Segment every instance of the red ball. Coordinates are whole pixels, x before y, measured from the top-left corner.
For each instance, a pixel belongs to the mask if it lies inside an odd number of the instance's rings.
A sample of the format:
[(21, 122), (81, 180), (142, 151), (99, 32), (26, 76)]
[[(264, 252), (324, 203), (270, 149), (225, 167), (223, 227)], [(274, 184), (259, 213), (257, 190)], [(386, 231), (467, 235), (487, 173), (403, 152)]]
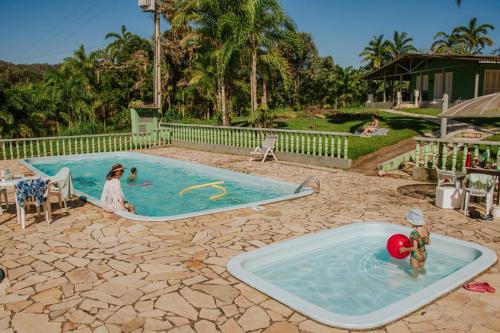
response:
[(393, 258), (398, 259), (404, 259), (410, 255), (410, 252), (405, 252), (401, 253), (400, 254), (399, 249), (403, 247), (407, 248), (411, 247), (411, 243), (410, 239), (406, 236), (401, 234), (395, 234), (390, 237), (387, 242), (387, 250), (388, 252)]

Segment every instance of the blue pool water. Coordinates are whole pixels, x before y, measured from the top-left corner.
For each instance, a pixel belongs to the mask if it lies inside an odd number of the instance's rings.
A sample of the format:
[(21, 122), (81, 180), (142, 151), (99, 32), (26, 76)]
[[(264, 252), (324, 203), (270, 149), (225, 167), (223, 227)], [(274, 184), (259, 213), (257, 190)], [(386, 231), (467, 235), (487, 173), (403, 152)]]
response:
[(385, 247), (387, 236), (365, 236), (356, 241), (351, 240), (333, 244), (315, 251), (288, 258), (265, 266), (256, 268), (252, 273), (270, 283), (318, 306), (332, 312), (344, 315), (362, 315), (367, 314), (407, 297), (457, 271), (473, 261), (474, 257), (456, 257), (438, 250), (429, 250), (428, 260), (426, 264), (426, 273), (415, 278), (410, 274), (411, 270), (409, 259), (403, 260), (397, 260), (390, 258)]
[[(210, 212), (219, 209), (244, 205), (259, 204), (274, 200), (282, 200), (291, 196), (298, 185), (206, 166), (167, 158), (135, 153), (106, 153), (81, 156), (33, 159), (25, 162), (50, 176), (54, 175), (63, 167), (70, 167), (75, 189), (99, 200), (107, 172), (113, 163), (120, 163), (128, 168), (122, 178), (122, 188), (127, 200), (135, 205), (138, 215), (154, 217), (173, 216), (205, 211)], [(223, 187), (227, 188), (227, 195), (219, 200), (209, 200), (210, 196), (220, 193), (218, 189), (206, 188), (192, 191), (181, 197), (178, 193), (187, 187), (217, 181), (224, 181)], [(152, 186), (134, 186), (128, 183), (126, 179), (132, 167), (136, 167), (138, 171), (138, 181), (134, 184), (142, 184), (146, 182), (151, 182)]]

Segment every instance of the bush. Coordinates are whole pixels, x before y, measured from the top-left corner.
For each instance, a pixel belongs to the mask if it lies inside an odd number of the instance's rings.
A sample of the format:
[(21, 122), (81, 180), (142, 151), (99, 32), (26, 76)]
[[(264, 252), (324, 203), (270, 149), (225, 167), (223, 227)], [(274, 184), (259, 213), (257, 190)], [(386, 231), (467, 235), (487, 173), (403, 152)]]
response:
[(104, 133), (104, 129), (102, 125), (92, 122), (77, 122), (70, 128), (63, 128), (59, 130), (58, 135), (61, 136), (69, 136), (86, 135), (99, 134)]

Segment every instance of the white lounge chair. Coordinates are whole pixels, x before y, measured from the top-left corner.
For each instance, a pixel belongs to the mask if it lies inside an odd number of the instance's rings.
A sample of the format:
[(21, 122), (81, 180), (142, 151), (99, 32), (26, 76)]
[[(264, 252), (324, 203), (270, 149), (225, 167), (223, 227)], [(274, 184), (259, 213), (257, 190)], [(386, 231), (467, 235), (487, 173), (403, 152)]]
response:
[(252, 157), (251, 160), (255, 158), (261, 159), (261, 163), (264, 163), (268, 156), (272, 156), (276, 162), (278, 160), (274, 153), (275, 146), (277, 139), (277, 135), (273, 134), (268, 134), (265, 139), (262, 145), (262, 147), (256, 147), (255, 150), (251, 152)]
[(60, 208), (62, 208), (62, 203), (64, 203), (64, 208), (67, 212), (67, 199), (70, 198), (73, 193), (73, 186), (70, 171), (70, 169), (64, 166), (55, 176), (49, 177), (51, 184), (49, 188), (49, 195), (55, 195), (58, 199)]

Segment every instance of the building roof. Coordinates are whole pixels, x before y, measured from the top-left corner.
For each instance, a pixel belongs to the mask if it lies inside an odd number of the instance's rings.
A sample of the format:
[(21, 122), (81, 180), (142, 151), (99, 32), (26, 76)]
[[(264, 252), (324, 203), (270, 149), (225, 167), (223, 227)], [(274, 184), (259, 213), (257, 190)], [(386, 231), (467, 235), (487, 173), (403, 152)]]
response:
[(440, 114), (440, 117), (449, 118), (495, 118), (500, 117), (500, 93), (496, 93), (487, 95), (476, 98), (460, 103)]
[(468, 56), (442, 55), (433, 54), (411, 53), (403, 56), (390, 62), (382, 67), (369, 73), (365, 74), (362, 78), (366, 80), (379, 80), (383, 79), (392, 80), (398, 80), (402, 75), (404, 79), (408, 79), (408, 76), (413, 73), (422, 71), (422, 65), (429, 60), (445, 60), (469, 62), (474, 62), (483, 64), (486, 63), (500, 64), (500, 56), (484, 56), (486, 55)]

